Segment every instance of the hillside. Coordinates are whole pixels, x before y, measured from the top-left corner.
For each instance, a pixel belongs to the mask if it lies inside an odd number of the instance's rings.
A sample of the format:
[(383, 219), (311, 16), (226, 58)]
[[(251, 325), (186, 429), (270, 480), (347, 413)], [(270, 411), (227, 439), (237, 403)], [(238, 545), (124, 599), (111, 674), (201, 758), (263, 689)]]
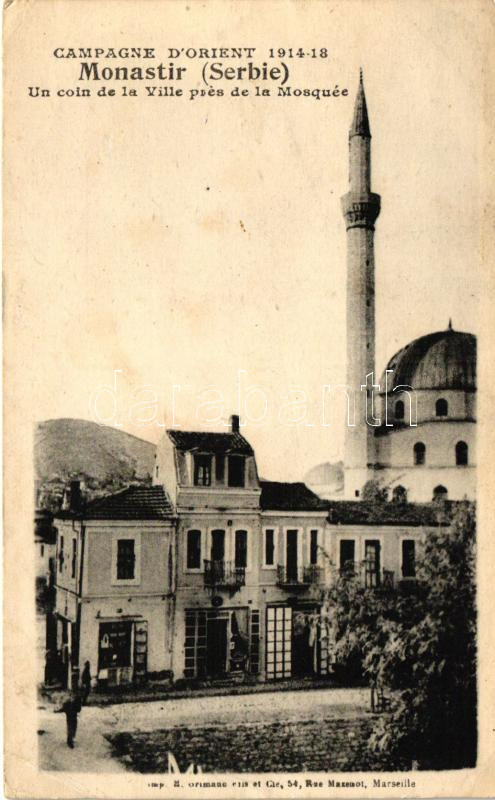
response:
[(63, 480), (81, 473), (99, 483), (111, 479), (124, 482), (134, 480), (142, 481), (152, 476), (155, 451), (155, 445), (113, 427), (99, 426), (93, 422), (77, 419), (55, 419), (39, 423), (36, 428), (34, 450), (36, 479), (42, 483), (58, 478)]

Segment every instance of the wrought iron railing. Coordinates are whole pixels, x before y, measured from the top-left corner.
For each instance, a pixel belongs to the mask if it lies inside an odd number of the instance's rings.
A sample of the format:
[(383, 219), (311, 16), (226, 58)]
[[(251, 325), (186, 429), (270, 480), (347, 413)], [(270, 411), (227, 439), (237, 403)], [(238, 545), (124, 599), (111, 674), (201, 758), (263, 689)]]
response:
[(381, 571), (373, 560), (364, 560), (361, 562), (348, 561), (340, 567), (339, 573), (341, 578), (352, 580), (356, 580), (366, 588), (390, 589), (394, 588), (395, 575), (394, 571), (383, 568)]
[(204, 560), (204, 582), (205, 586), (214, 587), (220, 587), (237, 588), (245, 585), (245, 567), (236, 566), (234, 562), (228, 561), (220, 561)]
[(278, 565), (277, 570), (277, 583), (279, 586), (306, 587), (319, 583), (321, 579), (321, 568), (314, 566), (304, 566), (292, 567), (284, 565)]

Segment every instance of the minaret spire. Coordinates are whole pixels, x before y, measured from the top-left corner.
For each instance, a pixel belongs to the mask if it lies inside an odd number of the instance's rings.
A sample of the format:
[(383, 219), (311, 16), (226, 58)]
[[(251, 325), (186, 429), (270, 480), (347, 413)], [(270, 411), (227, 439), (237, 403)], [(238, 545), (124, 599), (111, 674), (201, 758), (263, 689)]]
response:
[(345, 450), (345, 495), (349, 498), (359, 497), (362, 489), (367, 480), (373, 477), (373, 469), (376, 462), (374, 428), (366, 420), (366, 391), (361, 391), (361, 386), (368, 384), (367, 376), (374, 372), (375, 348), (375, 306), (374, 225), (380, 211), (380, 196), (371, 192), (371, 134), (361, 69), (349, 137), (349, 191), (342, 199), (342, 209), (346, 224), (347, 236), (347, 384), (355, 393), (355, 426), (346, 425)]
[(355, 102), (353, 119), (349, 133), (349, 138), (356, 136), (363, 136), (371, 138), (369, 122), (363, 79), (363, 71), (360, 67), (360, 74), (358, 90)]

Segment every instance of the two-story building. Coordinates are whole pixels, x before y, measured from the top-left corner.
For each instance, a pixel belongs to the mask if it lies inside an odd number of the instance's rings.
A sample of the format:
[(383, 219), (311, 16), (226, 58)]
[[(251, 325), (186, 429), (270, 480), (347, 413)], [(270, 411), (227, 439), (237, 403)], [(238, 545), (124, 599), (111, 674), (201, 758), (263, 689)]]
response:
[(415, 562), (424, 537), (436, 522), (435, 507), (386, 502), (378, 511), (362, 501), (323, 501), (302, 483), (285, 483), (259, 480), (253, 448), (240, 432), (238, 418), (233, 416), (229, 432), (167, 430), (157, 449), (153, 487), (131, 489), (91, 502), (82, 510), (66, 510), (57, 519), (57, 589), (58, 649), (68, 677), (71, 665), (75, 676), (88, 659), (100, 685), (136, 682), (150, 673), (168, 672), (174, 679), (239, 681), (327, 675), (330, 670), (328, 627), (320, 624), (325, 591), (340, 573), (358, 575), (367, 586), (379, 589), (415, 578)]
[(114, 495), (95, 500), (82, 509), (70, 509), (59, 513), (56, 519), (57, 535), (56, 596), (57, 636), (57, 654), (62, 682), (73, 685), (86, 660), (90, 662), (92, 674), (102, 685), (117, 685), (138, 681), (150, 673), (168, 669), (172, 644), (169, 633), (172, 629), (175, 563), (175, 518), (170, 501), (162, 486), (149, 487), (133, 487)]
[(319, 672), (323, 661), (307, 651), (292, 664), (292, 653), (302, 653), (303, 647), (293, 647), (293, 636), (305, 636), (292, 624), (295, 605), (315, 609), (322, 576), (320, 552), (326, 532), (326, 505), (302, 484), (279, 484), (259, 480), (254, 453), (249, 443), (239, 432), (239, 419), (233, 416), (229, 433), (168, 431), (158, 446), (155, 482), (165, 482), (177, 515), (177, 562), (175, 626), (172, 668), (175, 677), (240, 679), (246, 674), (264, 679)]

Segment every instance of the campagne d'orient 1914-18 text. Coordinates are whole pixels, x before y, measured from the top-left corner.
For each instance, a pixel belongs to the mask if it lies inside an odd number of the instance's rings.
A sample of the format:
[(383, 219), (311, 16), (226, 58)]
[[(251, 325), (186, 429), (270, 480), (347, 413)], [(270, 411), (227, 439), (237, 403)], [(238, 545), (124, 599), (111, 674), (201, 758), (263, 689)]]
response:
[[(264, 55), (265, 61), (254, 61), (256, 48), (247, 47), (179, 48), (166, 48), (166, 62), (149, 65), (136, 64), (136, 60), (157, 60), (155, 48), (147, 47), (129, 47), (113, 48), (89, 47), (77, 48), (60, 46), (54, 49), (53, 56), (57, 59), (78, 60), (78, 69), (75, 77), (78, 82), (97, 82), (99, 96), (116, 96), (117, 90), (106, 87), (105, 82), (116, 81), (130, 81), (132, 86), (120, 85), (118, 93), (123, 96), (138, 96), (137, 81), (167, 81), (164, 85), (144, 85), (146, 96), (163, 97), (220, 97), (227, 93), (233, 96), (246, 96), (252, 93), (246, 88), (235, 87), (228, 91), (218, 87), (217, 81), (246, 83), (255, 82), (254, 96), (271, 96), (273, 86), (278, 97), (313, 97), (317, 99), (344, 96), (348, 96), (348, 89), (332, 82), (329, 86), (314, 88), (287, 85), (291, 76), (288, 62), (298, 59), (327, 59), (331, 56), (327, 47), (312, 47), (268, 48)], [(203, 88), (184, 89), (176, 84), (193, 76), (189, 67), (183, 64), (189, 61), (199, 61)], [(60, 97), (92, 97), (91, 89), (78, 86), (74, 88), (61, 88), (53, 92)], [(28, 92), (30, 97), (49, 97), (52, 93), (49, 89), (30, 85)]]

